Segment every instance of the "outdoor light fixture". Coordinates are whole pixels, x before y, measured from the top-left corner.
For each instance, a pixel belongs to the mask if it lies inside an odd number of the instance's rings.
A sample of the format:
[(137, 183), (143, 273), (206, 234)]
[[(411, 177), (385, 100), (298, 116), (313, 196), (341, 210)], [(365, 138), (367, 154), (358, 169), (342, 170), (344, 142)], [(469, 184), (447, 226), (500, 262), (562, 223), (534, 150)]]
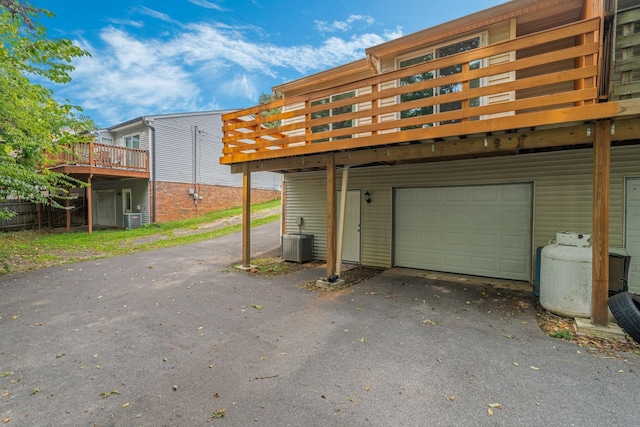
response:
[(367, 190), (365, 193), (365, 199), (367, 203), (371, 203), (372, 199), (371, 201), (371, 196), (369, 192)]

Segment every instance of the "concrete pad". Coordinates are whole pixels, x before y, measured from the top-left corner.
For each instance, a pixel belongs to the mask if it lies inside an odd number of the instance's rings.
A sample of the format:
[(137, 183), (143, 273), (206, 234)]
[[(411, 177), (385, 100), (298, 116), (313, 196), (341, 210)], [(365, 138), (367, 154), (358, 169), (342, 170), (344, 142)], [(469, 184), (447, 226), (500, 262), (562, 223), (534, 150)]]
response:
[(257, 268), (257, 266), (255, 265), (250, 265), (246, 266), (239, 264), (241, 265), (235, 265), (234, 268), (243, 271), (249, 271), (249, 270)]
[(326, 289), (336, 288), (344, 284), (345, 283), (344, 279), (337, 279), (337, 280), (333, 282), (329, 282), (328, 280), (322, 279), (318, 279), (316, 282), (316, 286), (322, 288), (328, 288)]
[(576, 326), (576, 332), (579, 334), (624, 342), (626, 342), (626, 337), (622, 329), (615, 323), (610, 323), (606, 326), (599, 326), (591, 324), (591, 319), (579, 318), (575, 318)]
[(385, 271), (384, 274), (414, 277), (419, 277), (434, 280), (445, 281), (455, 283), (481, 285), (489, 285), (495, 288), (499, 288), (523, 291), (533, 293), (533, 286), (530, 282), (521, 281), (500, 279), (441, 272), (414, 269), (399, 267), (394, 267)]

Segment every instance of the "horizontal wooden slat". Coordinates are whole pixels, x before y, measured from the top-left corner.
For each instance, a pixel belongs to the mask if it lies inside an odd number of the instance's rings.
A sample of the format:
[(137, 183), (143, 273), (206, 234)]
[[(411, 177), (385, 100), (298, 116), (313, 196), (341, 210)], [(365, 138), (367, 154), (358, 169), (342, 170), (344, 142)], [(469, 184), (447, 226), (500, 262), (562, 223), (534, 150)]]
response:
[(613, 91), (613, 95), (617, 97), (618, 96), (636, 94), (640, 94), (640, 82), (634, 82), (630, 83), (626, 83), (624, 84), (620, 83), (614, 85)]
[(640, 33), (626, 36), (618, 36), (616, 40), (616, 49), (622, 49), (626, 48), (633, 47), (640, 45)]
[(640, 21), (640, 6), (638, 8), (626, 11), (619, 14), (617, 18), (617, 24), (622, 25)]

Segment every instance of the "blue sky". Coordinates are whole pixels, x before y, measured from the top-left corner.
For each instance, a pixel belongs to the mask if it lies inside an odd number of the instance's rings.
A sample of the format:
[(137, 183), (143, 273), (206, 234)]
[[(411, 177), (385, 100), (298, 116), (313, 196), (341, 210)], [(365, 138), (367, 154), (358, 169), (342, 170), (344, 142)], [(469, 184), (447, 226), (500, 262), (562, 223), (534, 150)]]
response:
[(42, 21), (51, 36), (68, 38), (91, 53), (91, 57), (76, 59), (72, 83), (53, 87), (56, 97), (80, 106), (100, 127), (107, 127), (142, 115), (239, 108), (256, 105), (260, 93), (270, 93), (273, 86), (365, 57), (365, 48), (499, 4), (506, 0), (449, 0), (445, 1), (413, 0), (316, 0), (296, 1), (272, 0), (31, 0), (32, 5), (52, 11), (57, 16)]

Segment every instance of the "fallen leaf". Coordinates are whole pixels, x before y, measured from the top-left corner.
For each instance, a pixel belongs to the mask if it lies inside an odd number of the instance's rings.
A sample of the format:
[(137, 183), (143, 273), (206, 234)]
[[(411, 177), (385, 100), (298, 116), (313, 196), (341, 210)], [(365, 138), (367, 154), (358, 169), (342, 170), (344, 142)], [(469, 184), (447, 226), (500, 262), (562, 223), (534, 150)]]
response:
[(212, 413), (212, 418), (220, 418), (224, 417), (225, 413), (225, 408), (221, 409)]
[(535, 370), (539, 370), (540, 368), (534, 366), (530, 366), (531, 369)]
[(448, 396), (448, 399), (453, 402), (454, 400), (455, 402), (455, 395), (452, 394)]
[(40, 389), (39, 387), (35, 387), (30, 393), (30, 395), (34, 395), (38, 393), (39, 391), (40, 393)]
[(11, 418), (7, 417), (3, 419), (3, 423), (5, 423), (5, 424), (10, 422), (11, 420)]
[(258, 310), (260, 310), (264, 307), (263, 306), (258, 304), (254, 304), (253, 306), (252, 304), (252, 307)]
[(2, 377), (6, 377), (14, 374), (13, 373), (12, 371), (5, 371), (0, 374), (0, 378)]
[(56, 357), (56, 358), (60, 358), (66, 355), (64, 354), (66, 353), (59, 353), (61, 354), (57, 354)]
[(100, 394), (102, 398), (106, 398), (113, 394), (119, 394), (119, 392), (117, 390), (113, 389), (113, 390), (105, 392), (101, 392), (101, 394)]
[(520, 365), (516, 362), (513, 362), (514, 366), (518, 366)]
[(370, 389), (367, 385), (367, 387), (365, 387), (365, 391), (367, 392), (371, 390)]
[(125, 408), (129, 406), (131, 404), (128, 402), (124, 404), (123, 403), (122, 407)]
[(493, 410), (490, 408), (488, 410), (488, 414), (489, 416), (493, 416), (494, 414)]
[(362, 337), (358, 340), (362, 343), (365, 343), (366, 342), (366, 338), (365, 337)]
[(489, 407), (492, 408), (493, 408), (501, 410), (502, 408), (500, 404), (498, 403), (492, 403), (494, 404), (489, 404)]

